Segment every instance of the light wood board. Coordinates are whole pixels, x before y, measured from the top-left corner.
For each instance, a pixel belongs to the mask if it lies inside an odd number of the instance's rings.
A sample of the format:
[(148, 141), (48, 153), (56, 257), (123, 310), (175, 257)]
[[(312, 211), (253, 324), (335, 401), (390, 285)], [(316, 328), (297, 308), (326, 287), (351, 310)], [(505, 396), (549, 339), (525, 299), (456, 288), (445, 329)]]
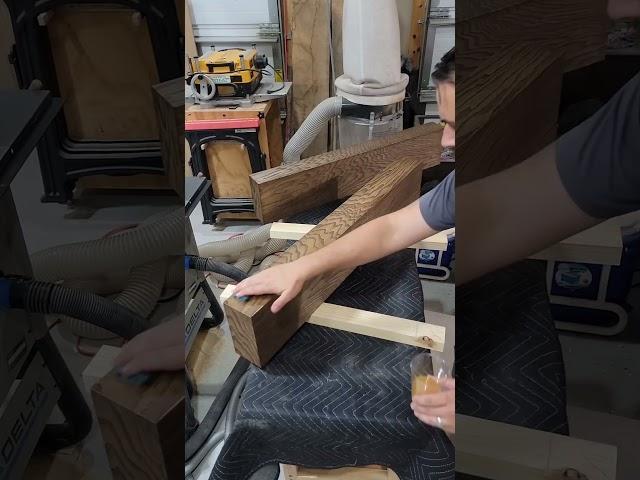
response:
[[(351, 308), (327, 303), (322, 303), (310, 316), (307, 323), (336, 329), (410, 345), (442, 352), (444, 348), (446, 336), (446, 328), (442, 326)], [(220, 300), (223, 305), (232, 295), (235, 289), (235, 285), (228, 285), (220, 296)], [(430, 318), (439, 317), (446, 317), (451, 318), (451, 316), (434, 312), (429, 312)]]
[[(330, 65), (329, 52), (330, 0), (285, 0), (291, 38), (288, 45), (291, 56), (291, 61), (289, 65), (289, 74), (293, 82), (292, 93), (292, 108), (290, 112), (293, 130), (297, 130), (312, 110), (323, 100), (329, 97)], [(327, 151), (328, 133), (328, 128), (323, 128), (301, 157), (305, 158)]]
[[(430, 0), (413, 0), (410, 31), (409, 34), (409, 40), (407, 43), (408, 48), (407, 55), (411, 60), (411, 62), (415, 70), (419, 69), (422, 57), (422, 47), (427, 17), (430, 5)], [(427, 75), (429, 72), (425, 72)]]
[(616, 480), (617, 449), (613, 446), (600, 444), (570, 437), (462, 415), (456, 415), (456, 471), (493, 480), (559, 480), (579, 477), (564, 477), (563, 472), (567, 469), (574, 469), (580, 472), (590, 480)]
[(583, 263), (592, 263), (606, 265), (620, 265), (623, 248), (621, 229), (616, 219), (612, 219), (569, 238), (530, 257), (534, 259), (552, 260)]
[(312, 469), (288, 465), (282, 465), (285, 480), (398, 480), (398, 476), (391, 470), (380, 466), (350, 467), (335, 469)]
[[(271, 238), (291, 240), (299, 240), (306, 234), (313, 229), (315, 225), (279, 222), (276, 222), (271, 225), (270, 234)], [(434, 235), (412, 245), (407, 248), (420, 249), (428, 249), (440, 251), (446, 251), (448, 244), (448, 239), (449, 235), (455, 235), (455, 227), (444, 231), (439, 232)]]

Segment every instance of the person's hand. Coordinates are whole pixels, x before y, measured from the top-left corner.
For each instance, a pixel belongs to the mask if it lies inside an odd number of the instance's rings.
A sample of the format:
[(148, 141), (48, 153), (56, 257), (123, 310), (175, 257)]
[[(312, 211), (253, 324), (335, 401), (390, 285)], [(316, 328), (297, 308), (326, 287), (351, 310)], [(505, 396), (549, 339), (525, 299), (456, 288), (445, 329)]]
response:
[(249, 277), (238, 284), (234, 291), (234, 296), (238, 297), (269, 294), (275, 294), (280, 296), (272, 303), (271, 310), (274, 314), (281, 310), (286, 304), (296, 297), (303, 287), (306, 280), (306, 273), (304, 267), (298, 262), (295, 261), (290, 263), (274, 266)]
[(418, 419), (427, 424), (441, 429), (450, 434), (455, 434), (455, 379), (448, 378), (440, 381), (441, 391), (437, 393), (416, 395), (412, 399), (411, 407)]
[(125, 344), (114, 362), (119, 371), (122, 375), (129, 376), (140, 372), (163, 371), (173, 371), (183, 369), (185, 364), (184, 333), (184, 319), (181, 315), (174, 319), (163, 323), (146, 331), (141, 333)]

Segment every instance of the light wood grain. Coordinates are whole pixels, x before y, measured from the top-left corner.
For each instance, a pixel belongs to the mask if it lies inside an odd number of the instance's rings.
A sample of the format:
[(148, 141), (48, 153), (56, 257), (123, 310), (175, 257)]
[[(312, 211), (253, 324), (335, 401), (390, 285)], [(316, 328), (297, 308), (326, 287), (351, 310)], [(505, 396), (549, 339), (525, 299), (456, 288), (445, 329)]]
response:
[(251, 187), (249, 181), (249, 176), (251, 173), (251, 167), (249, 159), (249, 153), (244, 145), (235, 141), (217, 141), (206, 144), (205, 151), (209, 170), (211, 177), (214, 194), (217, 198), (251, 198)]
[[(329, 85), (330, 73), (329, 50), (330, 0), (285, 0), (291, 39), (288, 44), (291, 55), (291, 61), (289, 65), (289, 74), (293, 82), (292, 93), (292, 108), (290, 112), (293, 129), (297, 130), (318, 103), (329, 97)], [(304, 153), (303, 158), (327, 151), (328, 129), (324, 127)]]
[(398, 476), (391, 470), (380, 466), (350, 467), (335, 469), (312, 469), (288, 465), (282, 465), (285, 480), (398, 480)]
[(565, 469), (574, 469), (580, 472), (590, 480), (616, 480), (617, 449), (613, 446), (596, 443), (555, 434), (462, 415), (456, 415), (456, 471), (495, 480), (561, 480), (568, 477), (562, 476)]
[[(275, 222), (270, 229), (270, 238), (292, 240), (299, 240), (306, 234), (313, 229), (314, 225), (293, 223)], [(448, 244), (448, 239), (449, 235), (455, 235), (455, 228), (451, 228), (420, 241), (407, 248), (420, 249), (428, 249), (442, 251), (446, 251)]]
[(191, 9), (190, 0), (184, 0), (184, 25), (185, 47), (185, 57), (192, 58), (198, 56), (198, 52), (196, 43), (194, 37), (192, 22), (192, 14)]
[(430, 0), (413, 0), (412, 5), (411, 26), (409, 34), (409, 40), (407, 43), (408, 48), (407, 55), (411, 60), (414, 70), (418, 70), (421, 63), (423, 38), (430, 4)]
[[(419, 347), (441, 352), (444, 350), (446, 335), (446, 327), (425, 323), (353, 308), (326, 303), (322, 303), (310, 316), (307, 323), (336, 329)], [(220, 300), (223, 305), (232, 295), (235, 289), (235, 285), (228, 285), (221, 294)], [(433, 312), (429, 312), (430, 317), (447, 317), (447, 319), (439, 318), (441, 324), (451, 320), (451, 316)]]
[(106, 7), (102, 5), (74, 5), (58, 7), (47, 26), (60, 92), (65, 102), (63, 109), (70, 139), (78, 140), (158, 140), (158, 130), (150, 86), (159, 83), (158, 75), (147, 23), (144, 18), (138, 27), (132, 20), (133, 10), (119, 7)]
[(423, 169), (439, 164), (442, 149), (440, 145), (442, 130), (439, 125), (429, 124), (412, 128), (390, 136), (301, 160), (290, 165), (285, 165), (251, 175), (252, 192), (257, 214), (263, 223), (269, 223), (329, 202), (348, 197), (360, 188), (375, 175), (397, 159), (412, 159), (422, 163)]
[[(272, 314), (270, 308), (275, 296), (256, 296), (244, 303), (233, 296), (225, 304), (236, 352), (256, 365), (263, 367), (347, 276), (351, 270), (323, 274), (307, 282), (301, 293), (276, 315)], [(285, 251), (275, 263), (287, 263), (318, 250), (370, 220), (403, 207), (418, 197), (422, 163), (414, 158), (405, 158), (390, 165), (317, 225), (312, 231)]]
[(342, 31), (342, 25), (344, 0), (331, 0), (331, 17), (332, 39), (332, 43), (334, 59), (334, 68), (335, 66), (334, 78), (340, 77), (343, 73), (343, 54)]
[(139, 479), (148, 480), (180, 478), (183, 473), (184, 456), (175, 452), (182, 452), (184, 448), (184, 436), (175, 432), (184, 432), (184, 395), (185, 389), (183, 372), (158, 374), (150, 385), (143, 386), (131, 385), (118, 378), (115, 373), (111, 373), (101, 379), (92, 389), (93, 402), (114, 479)]
[(535, 45), (527, 43), (516, 43), (490, 57), (475, 70), (471, 78), (458, 84), (456, 102), (457, 115), (465, 120), (456, 131), (456, 185), (461, 185), (500, 171), (527, 158), (553, 141), (555, 137), (562, 73), (560, 59), (556, 53), (540, 49)]
[(592, 263), (606, 265), (620, 265), (623, 248), (622, 235), (620, 226), (612, 219), (569, 238), (530, 257), (530, 258), (537, 259), (563, 261), (583, 263)]

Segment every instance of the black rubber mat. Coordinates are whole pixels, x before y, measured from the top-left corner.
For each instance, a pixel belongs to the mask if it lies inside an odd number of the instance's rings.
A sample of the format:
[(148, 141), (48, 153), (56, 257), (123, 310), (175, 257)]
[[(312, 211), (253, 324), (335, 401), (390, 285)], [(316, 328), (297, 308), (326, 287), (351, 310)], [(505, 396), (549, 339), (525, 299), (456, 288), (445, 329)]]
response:
[(456, 413), (558, 433), (568, 434), (564, 367), (561, 348), (549, 307), (545, 284), (545, 263), (536, 261), (525, 261), (486, 276), (469, 284), (456, 289)]

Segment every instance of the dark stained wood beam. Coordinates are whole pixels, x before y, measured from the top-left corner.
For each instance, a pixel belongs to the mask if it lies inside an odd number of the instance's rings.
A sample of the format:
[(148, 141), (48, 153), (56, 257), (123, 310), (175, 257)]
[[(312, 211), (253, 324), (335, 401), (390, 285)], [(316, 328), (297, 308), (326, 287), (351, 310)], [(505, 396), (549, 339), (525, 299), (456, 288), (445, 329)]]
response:
[(424, 169), (439, 164), (442, 150), (440, 143), (442, 130), (439, 125), (430, 124), (418, 126), (384, 138), (300, 160), (294, 164), (284, 165), (251, 175), (252, 190), (258, 218), (264, 223), (269, 223), (329, 202), (350, 196), (374, 176), (395, 160), (408, 158), (421, 162)]
[[(306, 284), (300, 294), (275, 316), (269, 309), (276, 297), (272, 295), (251, 297), (246, 303), (233, 297), (224, 303), (236, 351), (240, 355), (259, 367), (263, 367), (309, 318), (313, 313), (349, 274), (351, 270), (333, 272), (317, 277)], [(288, 263), (319, 250), (368, 221), (401, 208), (418, 198), (423, 163), (413, 158), (404, 158), (394, 162), (365, 185), (301, 239), (289, 248), (276, 263)]]

